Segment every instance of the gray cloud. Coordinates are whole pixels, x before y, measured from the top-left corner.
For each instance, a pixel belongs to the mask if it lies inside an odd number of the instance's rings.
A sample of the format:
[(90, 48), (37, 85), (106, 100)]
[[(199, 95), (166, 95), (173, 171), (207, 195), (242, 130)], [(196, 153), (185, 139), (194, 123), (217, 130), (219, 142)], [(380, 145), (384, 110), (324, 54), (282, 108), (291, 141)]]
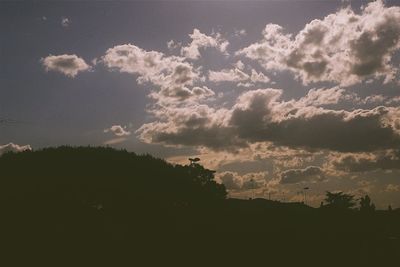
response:
[(293, 184), (305, 182), (315, 182), (322, 181), (326, 178), (325, 177), (323, 170), (319, 167), (313, 166), (309, 166), (303, 169), (291, 169), (284, 171), (280, 174), (280, 183), (283, 184)]
[(235, 172), (231, 172), (227, 171), (228, 172), (223, 172), (218, 174), (217, 176), (217, 180), (220, 180), (225, 186), (228, 190), (248, 190), (262, 188), (266, 183), (266, 177), (267, 173), (265, 172), (249, 173), (243, 175), (239, 175), (239, 174)]
[[(318, 106), (324, 103), (336, 102), (335, 98), (317, 97), (315, 90), (309, 98), (305, 97), (299, 100), (281, 101), (282, 90), (274, 89), (260, 89), (243, 93), (237, 100), (235, 105), (230, 109), (213, 109), (205, 105), (201, 106), (192, 106), (160, 113), (160, 121), (143, 125), (139, 132), (142, 139), (148, 142), (156, 142), (168, 144), (177, 144), (209, 147), (215, 149), (232, 149), (232, 146), (243, 147), (250, 143), (270, 141), (276, 144), (295, 148), (316, 149), (325, 149), (344, 152), (359, 151), (371, 151), (391, 148), (400, 144), (400, 137), (399, 108), (386, 107), (382, 106), (371, 109), (359, 109), (351, 111), (326, 109)], [(323, 95), (331, 91), (318, 90)]]
[(386, 150), (384, 151), (380, 151), (373, 153), (347, 153), (335, 155), (331, 155), (328, 160), (331, 168), (342, 171), (349, 172), (364, 172), (378, 170), (385, 170), (400, 169), (400, 150)]

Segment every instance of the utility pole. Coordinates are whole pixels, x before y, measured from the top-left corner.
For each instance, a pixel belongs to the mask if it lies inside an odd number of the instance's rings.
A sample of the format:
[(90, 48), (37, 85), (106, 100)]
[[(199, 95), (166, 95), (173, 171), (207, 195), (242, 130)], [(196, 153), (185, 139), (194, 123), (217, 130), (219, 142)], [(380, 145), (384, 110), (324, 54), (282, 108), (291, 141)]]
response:
[(255, 196), (254, 189), (255, 186), (254, 185), (255, 182), (253, 178), (249, 181), (251, 182), (252, 192), (252, 198), (253, 200)]
[(304, 204), (307, 204), (307, 190), (309, 190), (309, 187), (305, 187), (303, 188), (304, 196)]

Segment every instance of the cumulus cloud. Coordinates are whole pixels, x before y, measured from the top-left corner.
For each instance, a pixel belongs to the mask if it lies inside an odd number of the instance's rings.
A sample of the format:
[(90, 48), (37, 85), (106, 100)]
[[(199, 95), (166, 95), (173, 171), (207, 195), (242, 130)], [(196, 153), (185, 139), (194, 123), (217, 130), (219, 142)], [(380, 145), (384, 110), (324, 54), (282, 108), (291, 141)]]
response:
[(31, 146), (29, 145), (24, 145), (22, 146), (17, 144), (11, 143), (7, 143), (9, 144), (1, 145), (0, 146), (0, 156), (5, 153), (10, 152), (15, 152), (15, 153), (24, 151), (28, 150), (32, 150)]
[(214, 95), (211, 89), (204, 87), (192, 87), (196, 81), (201, 81), (200, 73), (189, 63), (183, 57), (171, 56), (167, 56), (160, 52), (154, 51), (146, 51), (132, 44), (125, 44), (116, 46), (107, 50), (106, 54), (102, 57), (102, 62), (110, 69), (133, 74), (138, 76), (137, 81), (142, 84), (148, 82), (157, 86), (160, 90), (155, 90), (149, 95), (159, 101), (169, 101), (173, 99), (178, 100), (185, 100), (191, 98), (205, 98)]
[(62, 54), (64, 55), (50, 55), (46, 57), (41, 59), (41, 62), (45, 68), (46, 71), (53, 71), (61, 73), (65, 75), (73, 78), (80, 72), (90, 70), (90, 66), (81, 58), (75, 55)]
[[(169, 144), (175, 144), (205, 146), (215, 149), (227, 149), (231, 146), (242, 147), (250, 143), (263, 142), (272, 142), (276, 145), (299, 148), (312, 149), (325, 149), (344, 152), (369, 151), (391, 148), (400, 144), (400, 108), (380, 106), (372, 109), (358, 109), (350, 111), (342, 110), (334, 110), (312, 105), (318, 105), (335, 102), (336, 97), (332, 98), (316, 97), (313, 92), (307, 99), (281, 101), (282, 90), (276, 89), (260, 89), (246, 92), (239, 96), (234, 106), (230, 109), (214, 109), (204, 105), (171, 110), (160, 114), (159, 121), (143, 125), (139, 130), (141, 138), (149, 142), (157, 142)], [(321, 90), (322, 94), (326, 93), (325, 89)]]
[(305, 83), (330, 81), (338, 83), (344, 86), (355, 84), (369, 78), (384, 77), (385, 82), (393, 80), (399, 68), (391, 64), (391, 59), (395, 51), (400, 49), (400, 7), (385, 7), (382, 1), (370, 2), (358, 15), (348, 7), (327, 16), (321, 20), (317, 19), (310, 22), (296, 35), (286, 34), (281, 26), (274, 24), (269, 24), (264, 28), (262, 40), (238, 51), (237, 55), (243, 55), (249, 58), (257, 60), (267, 69), (284, 70), (290, 70)]
[(165, 109), (152, 111), (158, 120), (153, 122), (142, 125), (137, 131), (141, 140), (147, 143), (161, 143), (166, 145), (203, 146), (212, 148), (216, 150), (228, 150), (233, 147), (240, 147), (246, 144), (242, 141), (235, 137), (235, 133), (232, 129), (225, 127), (228, 110), (212, 108), (206, 105), (193, 105), (181, 107), (169, 107)]
[(280, 174), (280, 183), (283, 184), (292, 184), (308, 182), (317, 182), (322, 181), (326, 178), (325, 177), (323, 170), (319, 167), (315, 166), (309, 166), (303, 169), (291, 169), (284, 171)]
[(128, 136), (131, 135), (131, 132), (126, 130), (126, 127), (122, 127), (121, 125), (114, 125), (104, 130), (104, 133), (112, 133), (116, 136), (120, 137), (124, 136)]
[(266, 89), (247, 92), (240, 96), (232, 111), (231, 124), (235, 126), (240, 137), (252, 142), (259, 141), (272, 141), (276, 144), (292, 147), (298, 147), (326, 149), (341, 151), (366, 151), (392, 147), (399, 144), (400, 138), (398, 131), (398, 108), (389, 108), (381, 106), (370, 110), (357, 109), (353, 111), (324, 109), (320, 107), (310, 106), (303, 106), (301, 102), (291, 101), (278, 101), (283, 91), (274, 89)]
[(188, 34), (192, 40), (190, 44), (181, 48), (181, 55), (189, 59), (196, 59), (200, 58), (200, 49), (203, 48), (213, 47), (218, 49), (221, 52), (225, 54), (227, 53), (227, 47), (229, 44), (229, 42), (223, 38), (218, 33), (213, 36), (209, 36), (205, 34), (200, 32), (198, 29), (194, 29), (192, 34)]

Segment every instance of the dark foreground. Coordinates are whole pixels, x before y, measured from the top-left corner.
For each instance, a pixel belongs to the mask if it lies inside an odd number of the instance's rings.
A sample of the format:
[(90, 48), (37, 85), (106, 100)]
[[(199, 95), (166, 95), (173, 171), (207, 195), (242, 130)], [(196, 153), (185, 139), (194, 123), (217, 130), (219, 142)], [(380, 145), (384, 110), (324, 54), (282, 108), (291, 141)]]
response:
[(132, 153), (104, 148), (63, 148), (3, 155), (0, 159), (1, 226), (2, 262), (7, 262), (6, 266), (165, 266), (184, 265), (227, 266), (231, 265), (296, 266), (397, 266), (400, 250), (400, 210), (362, 212), (354, 210), (326, 208), (314, 209), (299, 203), (281, 203), (260, 199), (248, 200), (226, 199), (225, 187), (214, 182), (213, 173), (197, 164), (185, 166), (173, 166), (150, 156), (138, 156)]

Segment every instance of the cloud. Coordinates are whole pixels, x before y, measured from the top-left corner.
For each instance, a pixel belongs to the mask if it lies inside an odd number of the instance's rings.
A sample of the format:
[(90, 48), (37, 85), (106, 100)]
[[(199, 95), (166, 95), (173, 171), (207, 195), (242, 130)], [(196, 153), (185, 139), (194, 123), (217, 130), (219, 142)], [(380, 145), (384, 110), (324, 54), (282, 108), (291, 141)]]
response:
[(301, 98), (299, 101), (302, 105), (307, 106), (320, 106), (337, 104), (341, 101), (346, 100), (348, 100), (352, 98), (352, 96), (345, 93), (345, 90), (339, 87), (335, 87), (331, 88), (327, 88), (329, 89), (324, 88), (318, 89), (310, 89), (306, 95), (306, 96)]
[(309, 166), (303, 169), (291, 169), (284, 171), (280, 174), (280, 183), (283, 184), (294, 184), (308, 182), (317, 182), (322, 181), (326, 178), (325, 177), (323, 170), (319, 167), (315, 166)]
[(0, 156), (5, 153), (10, 152), (15, 152), (15, 153), (24, 151), (28, 150), (32, 150), (31, 146), (29, 145), (25, 145), (23, 146), (12, 143), (8, 143), (10, 144), (0, 145)]
[(160, 52), (154, 51), (146, 51), (132, 44), (125, 44), (116, 46), (107, 50), (105, 55), (102, 57), (102, 61), (109, 69), (132, 74), (138, 75), (137, 82), (141, 84), (146, 83), (150, 83), (156, 85), (159, 89), (152, 92), (150, 96), (160, 102), (165, 101), (179, 101), (186, 100), (190, 98), (199, 99), (208, 97), (214, 95), (211, 89), (204, 87), (192, 87), (196, 81), (202, 80), (197, 69), (196, 69), (182, 57), (172, 56), (167, 56)]
[(233, 109), (230, 124), (236, 127), (239, 137), (251, 142), (262, 141), (271, 141), (278, 145), (293, 147), (314, 148), (341, 151), (368, 151), (385, 148), (390, 148), (400, 143), (400, 137), (398, 131), (398, 119), (395, 114), (399, 112), (399, 108), (389, 108), (381, 106), (370, 110), (357, 109), (353, 111), (324, 109), (320, 107), (310, 106), (304, 106), (302, 101), (279, 101), (282, 91), (274, 89), (248, 91), (240, 96)]
[(387, 192), (400, 192), (400, 185), (390, 184), (389, 184), (385, 187), (384, 191)]
[(241, 189), (242, 181), (240, 178), (238, 178), (236, 173), (230, 172), (225, 172), (218, 175), (218, 177), (228, 190), (237, 190)]
[(180, 107), (169, 107), (159, 110), (152, 111), (158, 120), (153, 122), (142, 125), (137, 131), (141, 140), (147, 143), (161, 143), (166, 145), (203, 146), (212, 148), (216, 150), (226, 150), (235, 147), (240, 147), (246, 144), (242, 141), (236, 139), (233, 129), (225, 127), (227, 115), (227, 110), (221, 109), (213, 109), (206, 105), (194, 105)]
[(241, 70), (237, 68), (233, 69), (224, 69), (220, 71), (209, 71), (208, 79), (213, 82), (221, 82), (225, 81), (232, 82), (236, 82), (248, 80), (251, 77), (245, 73)]
[(235, 172), (231, 172), (227, 171), (228, 172), (224, 172), (218, 173), (216, 179), (222, 182), (228, 190), (249, 190), (261, 188), (266, 184), (266, 178), (267, 172), (248, 173), (243, 175), (239, 175), (239, 174)]
[(290, 70), (305, 84), (313, 82), (334, 82), (346, 86), (358, 83), (365, 79), (383, 77), (386, 83), (393, 80), (398, 68), (390, 63), (393, 55), (400, 47), (400, 7), (385, 7), (381, 0), (369, 3), (358, 15), (349, 8), (345, 8), (327, 16), (321, 20), (317, 19), (310, 22), (296, 35), (285, 34), (281, 26), (274, 24), (269, 24), (264, 28), (262, 40), (238, 51), (237, 54), (259, 61), (267, 70)]
[(73, 54), (73, 55), (64, 54), (62, 55), (56, 55), (58, 56), (50, 55), (41, 59), (41, 62), (45, 68), (46, 71), (53, 71), (61, 73), (65, 75), (73, 78), (80, 72), (86, 71), (90, 70), (90, 66), (81, 58)]
[(215, 36), (209, 36), (200, 32), (198, 29), (194, 29), (192, 34), (188, 34), (192, 40), (188, 45), (181, 48), (181, 55), (187, 58), (192, 60), (200, 58), (200, 49), (203, 48), (213, 47), (218, 49), (221, 52), (225, 54), (227, 53), (226, 49), (229, 44), (229, 42), (221, 37), (221, 35), (217, 33)]
[(171, 40), (167, 42), (167, 46), (169, 50), (174, 50), (179, 48), (183, 45), (182, 44), (181, 42), (176, 42), (173, 40)]
[(71, 21), (70, 19), (66, 17), (62, 17), (61, 20), (61, 25), (65, 28), (69, 27), (69, 26), (71, 22)]
[(217, 109), (211, 108), (206, 105), (191, 106), (163, 111), (156, 116), (159, 120), (142, 126), (138, 132), (143, 141), (177, 145), (205, 146), (214, 149), (233, 149), (247, 146), (252, 143), (261, 142), (271, 142), (277, 145), (294, 148), (313, 149), (323, 149), (346, 152), (369, 151), (391, 148), (400, 144), (400, 108), (380, 106), (372, 109), (357, 109), (352, 111), (327, 109), (318, 106), (324, 104), (335, 103), (338, 97), (326, 97), (325, 93), (340, 92), (339, 89), (329, 90), (323, 89), (314, 91), (309, 95), (299, 100), (281, 101), (282, 90), (269, 88), (249, 91), (240, 95), (231, 109)]
[(377, 170), (385, 170), (400, 169), (400, 150), (395, 150), (389, 149), (387, 150), (379, 151), (372, 153), (351, 153), (331, 154), (328, 158), (328, 165), (331, 169), (336, 170), (347, 172), (365, 172)]
[(123, 127), (119, 125), (114, 125), (104, 130), (104, 133), (112, 133), (116, 136), (122, 137), (123, 136), (127, 136), (131, 135), (131, 132), (126, 130), (126, 127)]
[(245, 29), (236, 29), (234, 32), (234, 36), (237, 37), (243, 37), (247, 35), (247, 33)]
[(241, 61), (239, 61), (236, 68), (232, 69), (223, 69), (219, 71), (209, 71), (208, 77), (209, 81), (214, 82), (236, 82), (242, 85), (245, 85), (241, 82), (248, 82), (249, 86), (244, 86), (247, 87), (251, 86), (255, 83), (269, 83), (270, 79), (266, 75), (261, 72), (258, 72), (253, 69), (251, 70), (251, 74), (247, 74), (242, 70), (243, 68)]

